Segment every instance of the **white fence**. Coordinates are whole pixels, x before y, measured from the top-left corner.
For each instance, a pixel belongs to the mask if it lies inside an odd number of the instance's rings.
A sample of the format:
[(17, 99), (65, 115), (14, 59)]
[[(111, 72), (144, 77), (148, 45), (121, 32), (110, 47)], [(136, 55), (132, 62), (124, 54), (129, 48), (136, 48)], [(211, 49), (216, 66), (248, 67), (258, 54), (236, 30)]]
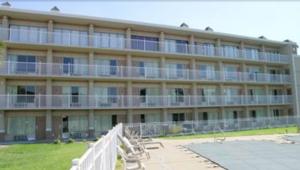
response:
[(300, 125), (300, 117), (286, 116), (287, 117), (283, 116), (279, 117), (270, 117), (239, 119), (210, 120), (194, 121), (172, 122), (164, 122), (142, 123), (126, 124), (124, 126), (138, 133), (142, 137), (168, 136), (195, 134), (217, 133), (218, 132), (247, 130), (254, 129), (270, 128), (291, 126), (292, 125)]
[(115, 168), (117, 157), (117, 147), (118, 143), (117, 138), (118, 140), (117, 135), (122, 135), (123, 128), (123, 124), (118, 124), (112, 129), (104, 136), (96, 142), (89, 145), (89, 149), (78, 159), (73, 159), (72, 164), (72, 166), (70, 170), (114, 170)]

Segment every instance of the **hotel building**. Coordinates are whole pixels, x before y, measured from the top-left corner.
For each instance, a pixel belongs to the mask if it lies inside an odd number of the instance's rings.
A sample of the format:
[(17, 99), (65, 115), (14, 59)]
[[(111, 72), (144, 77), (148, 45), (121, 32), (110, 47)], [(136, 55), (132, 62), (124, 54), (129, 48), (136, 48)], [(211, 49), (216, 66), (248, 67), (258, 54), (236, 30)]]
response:
[(215, 120), (236, 121), (243, 118), (255, 119), (265, 117), (275, 118), (286, 116), (296, 116), (298, 112), (298, 102), (295, 74), (294, 59), (297, 49), (297, 44), (290, 41), (277, 41), (269, 40), (264, 37), (254, 38), (216, 32), (209, 27), (204, 30), (192, 29), (185, 24), (178, 27), (84, 16), (65, 14), (60, 12), (55, 8), (48, 12), (24, 10), (4, 6), (0, 7), (1, 39), (3, 43), (2, 56), (0, 66), (0, 141), (39, 140), (61, 138), (82, 138), (99, 136), (119, 122), (130, 123), (146, 122)]

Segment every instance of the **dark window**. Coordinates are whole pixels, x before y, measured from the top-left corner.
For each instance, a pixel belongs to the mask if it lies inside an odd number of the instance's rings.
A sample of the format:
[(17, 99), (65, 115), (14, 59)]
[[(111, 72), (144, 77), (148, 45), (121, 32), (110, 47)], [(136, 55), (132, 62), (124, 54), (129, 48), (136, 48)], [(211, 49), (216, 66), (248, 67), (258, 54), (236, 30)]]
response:
[(187, 53), (188, 51), (188, 41), (182, 40), (176, 40), (176, 52), (183, 53)]
[(146, 89), (144, 88), (142, 89), (140, 89), (140, 94), (141, 102), (144, 103), (146, 102)]
[(182, 88), (175, 88), (176, 102), (184, 102), (184, 92)]
[(274, 109), (273, 112), (274, 117), (278, 118), (279, 116), (279, 110), (278, 109)]
[(75, 86), (71, 87), (72, 102), (73, 103), (78, 103), (79, 101), (79, 87), (73, 87)]
[(184, 121), (185, 120), (184, 113), (173, 113), (172, 116), (172, 121), (178, 122), (179, 121)]
[(158, 51), (158, 43), (159, 39), (155, 37), (148, 37), (144, 36), (132, 35), (131, 38), (132, 39), (131, 42), (131, 48), (134, 49), (145, 50), (154, 51)]
[(276, 96), (278, 95), (278, 93), (277, 89), (274, 89), (273, 91), (273, 95)]
[(234, 119), (238, 119), (238, 112), (237, 111), (233, 111), (233, 117)]
[(208, 119), (208, 113), (207, 112), (203, 112), (203, 120), (207, 121)]
[(29, 73), (36, 72), (36, 57), (34, 56), (30, 56), (20, 55), (18, 56), (17, 57), (17, 69), (16, 67), (17, 72), (27, 72)]
[(63, 120), (63, 125), (62, 132), (64, 133), (68, 133), (69, 132), (68, 125), (68, 116), (64, 117), (63, 116), (62, 122)]
[(117, 88), (115, 87), (109, 87), (108, 90), (109, 102), (112, 103), (117, 103)]
[(20, 103), (32, 103), (34, 102), (35, 92), (35, 87), (33, 86), (17, 86), (17, 94), (18, 94), (17, 98), (17, 102)]
[(140, 118), (141, 123), (145, 123), (145, 116), (146, 115), (142, 114), (141, 113)]
[(177, 77), (183, 77), (183, 64), (177, 64), (176, 66), (176, 70), (177, 72), (176, 71)]
[(117, 61), (115, 60), (110, 60), (110, 75), (116, 75), (117, 73)]
[(117, 115), (112, 115), (112, 126), (115, 127), (113, 126), (117, 125)]
[(74, 63), (74, 59), (69, 57), (65, 57), (64, 59), (63, 57), (63, 73), (68, 74), (73, 74), (74, 70), (73, 67)]
[(256, 112), (257, 111), (253, 110), (251, 112), (251, 118), (255, 119), (256, 117)]

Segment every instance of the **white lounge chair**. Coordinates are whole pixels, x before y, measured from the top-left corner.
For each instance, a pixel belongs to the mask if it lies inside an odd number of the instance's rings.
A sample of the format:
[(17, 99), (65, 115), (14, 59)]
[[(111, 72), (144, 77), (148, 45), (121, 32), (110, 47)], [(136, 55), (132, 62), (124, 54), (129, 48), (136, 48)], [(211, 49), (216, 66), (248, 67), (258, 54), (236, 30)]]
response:
[(125, 147), (129, 152), (130, 154), (128, 155), (138, 156), (142, 156), (142, 154), (145, 154), (148, 160), (150, 157), (150, 155), (148, 150), (142, 145), (137, 143), (138, 144), (133, 144), (125, 137), (121, 137), (123, 136), (118, 135), (118, 139), (123, 143)]
[(119, 146), (117, 146), (117, 149), (119, 154), (122, 158), (124, 164), (123, 167), (124, 165), (124, 170), (144, 170), (145, 168), (146, 167), (142, 164), (140, 159), (135, 159), (131, 157), (129, 157), (123, 149)]

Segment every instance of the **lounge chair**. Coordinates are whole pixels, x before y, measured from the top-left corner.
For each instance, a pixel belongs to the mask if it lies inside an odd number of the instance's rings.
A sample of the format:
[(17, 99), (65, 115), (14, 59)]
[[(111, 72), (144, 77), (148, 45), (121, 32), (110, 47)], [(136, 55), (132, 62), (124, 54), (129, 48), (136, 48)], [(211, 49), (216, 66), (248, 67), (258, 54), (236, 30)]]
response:
[(145, 168), (146, 167), (142, 164), (140, 159), (136, 159), (128, 156), (124, 150), (119, 146), (117, 146), (117, 149), (119, 154), (122, 158), (124, 164), (123, 167), (124, 165), (124, 170), (141, 170), (139, 169), (144, 170)]
[(132, 132), (127, 128), (125, 128), (124, 133), (125, 137), (129, 138), (128, 139), (133, 145), (140, 144), (144, 146), (147, 145), (158, 144), (163, 148), (164, 148), (164, 144), (163, 146), (162, 142), (156, 141), (154, 141), (150, 138), (144, 139), (140, 137), (136, 133)]
[(118, 135), (118, 139), (122, 142), (129, 153), (130, 153), (129, 156), (133, 155), (134, 156), (142, 156), (142, 154), (145, 154), (148, 160), (150, 157), (150, 155), (148, 150), (142, 145), (138, 143), (137, 144), (133, 144), (125, 137), (121, 137), (123, 136)]

